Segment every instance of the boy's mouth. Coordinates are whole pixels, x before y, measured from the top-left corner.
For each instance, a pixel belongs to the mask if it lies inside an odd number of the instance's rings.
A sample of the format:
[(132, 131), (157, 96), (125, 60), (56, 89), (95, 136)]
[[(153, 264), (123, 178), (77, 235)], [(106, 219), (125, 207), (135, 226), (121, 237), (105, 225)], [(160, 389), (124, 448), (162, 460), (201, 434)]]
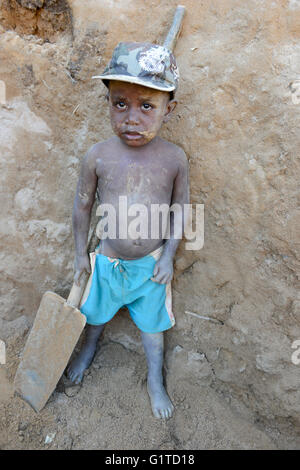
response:
[(143, 137), (142, 133), (139, 133), (135, 131), (126, 131), (121, 134), (128, 140), (138, 140), (142, 138)]

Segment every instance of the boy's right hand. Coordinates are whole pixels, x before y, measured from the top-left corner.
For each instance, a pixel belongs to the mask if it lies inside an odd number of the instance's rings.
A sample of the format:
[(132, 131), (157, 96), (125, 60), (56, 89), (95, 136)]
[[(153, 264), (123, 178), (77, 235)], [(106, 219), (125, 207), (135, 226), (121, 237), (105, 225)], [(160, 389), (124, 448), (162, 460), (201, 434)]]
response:
[(77, 255), (75, 259), (75, 270), (74, 281), (76, 285), (79, 285), (79, 281), (81, 276), (85, 269), (89, 274), (91, 273), (91, 269), (90, 262), (88, 254), (83, 254), (85, 255)]

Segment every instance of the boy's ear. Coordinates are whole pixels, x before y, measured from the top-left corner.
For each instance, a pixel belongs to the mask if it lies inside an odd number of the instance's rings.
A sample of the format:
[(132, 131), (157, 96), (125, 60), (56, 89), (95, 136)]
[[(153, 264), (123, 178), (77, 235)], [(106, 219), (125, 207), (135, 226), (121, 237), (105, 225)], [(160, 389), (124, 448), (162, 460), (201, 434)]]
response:
[(165, 124), (168, 121), (170, 117), (172, 112), (173, 112), (177, 105), (177, 101), (175, 99), (171, 99), (173, 100), (168, 101), (166, 108), (166, 112), (164, 116), (163, 121)]

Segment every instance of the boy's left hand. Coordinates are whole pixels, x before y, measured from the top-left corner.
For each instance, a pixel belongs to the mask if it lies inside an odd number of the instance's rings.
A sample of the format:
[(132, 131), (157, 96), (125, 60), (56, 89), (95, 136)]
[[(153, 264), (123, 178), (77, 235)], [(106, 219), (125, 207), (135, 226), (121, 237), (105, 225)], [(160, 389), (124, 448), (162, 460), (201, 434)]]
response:
[(169, 257), (167, 257), (161, 256), (161, 257), (157, 262), (155, 265), (153, 273), (153, 277), (150, 279), (153, 281), (162, 284), (166, 284), (170, 282), (172, 280), (173, 276), (173, 259)]

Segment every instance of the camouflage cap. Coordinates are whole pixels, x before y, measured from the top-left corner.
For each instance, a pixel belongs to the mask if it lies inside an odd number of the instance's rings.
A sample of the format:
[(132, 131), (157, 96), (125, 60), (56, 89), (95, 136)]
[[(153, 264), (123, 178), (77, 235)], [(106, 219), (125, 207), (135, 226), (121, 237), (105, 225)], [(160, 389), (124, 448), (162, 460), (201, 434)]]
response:
[(137, 84), (158, 90), (170, 92), (175, 91), (178, 85), (179, 73), (175, 58), (171, 51), (163, 46), (149, 43), (125, 42), (120, 42), (114, 50), (111, 60), (102, 75), (93, 76), (92, 78), (101, 78), (107, 87), (110, 80), (115, 80), (128, 82)]

